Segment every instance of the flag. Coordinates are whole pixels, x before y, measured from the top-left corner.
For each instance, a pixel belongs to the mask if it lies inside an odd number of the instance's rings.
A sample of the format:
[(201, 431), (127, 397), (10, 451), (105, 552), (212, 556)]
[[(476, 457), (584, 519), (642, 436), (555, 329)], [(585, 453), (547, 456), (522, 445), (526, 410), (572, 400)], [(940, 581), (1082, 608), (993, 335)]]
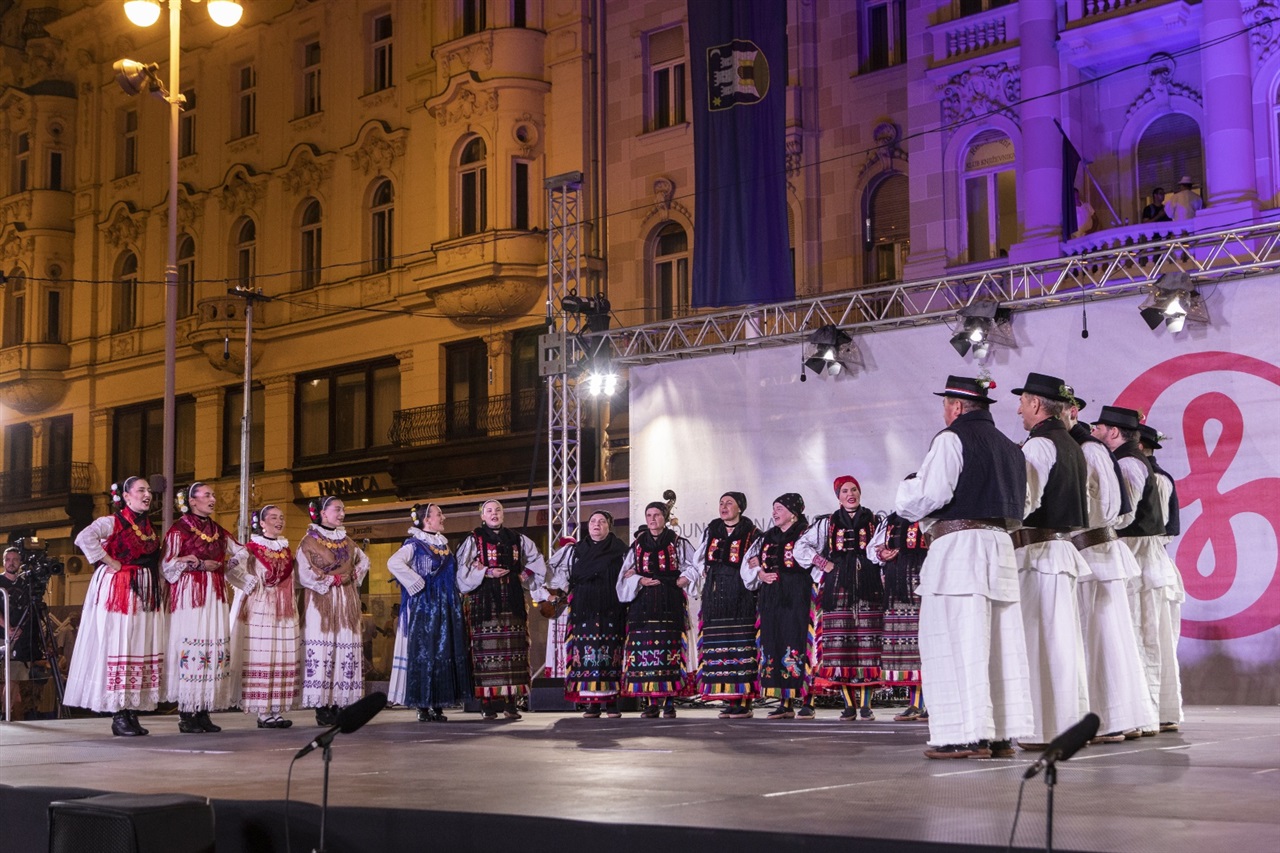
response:
[(787, 220), (785, 160), (785, 96), (788, 71), (785, 0), (688, 0), (696, 187), (692, 301), (696, 308), (782, 301), (794, 298)]
[(1074, 195), (1076, 174), (1082, 158), (1059, 123), (1054, 121), (1062, 136), (1062, 240), (1069, 240), (1078, 228)]

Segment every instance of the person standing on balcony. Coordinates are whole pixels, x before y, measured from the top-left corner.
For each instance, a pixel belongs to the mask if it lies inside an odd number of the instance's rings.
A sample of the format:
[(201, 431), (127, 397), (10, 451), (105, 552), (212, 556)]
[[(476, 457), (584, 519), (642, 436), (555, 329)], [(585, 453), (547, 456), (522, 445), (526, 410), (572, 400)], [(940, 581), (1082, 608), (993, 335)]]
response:
[(408, 540), (388, 561), (388, 569), (403, 589), (396, 628), (389, 694), (391, 702), (417, 708), (419, 722), (445, 722), (444, 708), (461, 704), (470, 693), (469, 650), (458, 582), (457, 562), (444, 533), (445, 514), (439, 504), (428, 503), (413, 505)]
[(209, 712), (228, 708), (237, 703), (230, 629), (228, 585), (251, 593), (258, 581), (230, 563), (239, 547), (232, 536), (210, 517), (217, 503), (212, 486), (198, 481), (176, 494), (177, 507), (181, 514), (166, 533), (162, 571), (169, 584), (170, 629), (167, 653), (168, 700), (178, 703), (180, 733), (214, 733), (222, 729), (210, 720)]
[(1082, 198), (1079, 189), (1073, 189), (1073, 199), (1075, 207), (1077, 230), (1070, 236), (1074, 239), (1094, 231), (1096, 225), (1094, 208)]
[(1146, 223), (1169, 222), (1170, 218), (1165, 209), (1165, 190), (1161, 187), (1157, 187), (1152, 190), (1151, 203), (1145, 206), (1141, 215), (1141, 222)]
[[(870, 697), (880, 683), (884, 617), (884, 589), (879, 566), (867, 559), (867, 547), (876, 529), (876, 514), (861, 504), (860, 484), (853, 476), (845, 475), (835, 478), (833, 485), (839, 504), (837, 511), (816, 520), (795, 543), (795, 560), (810, 571), (812, 580), (819, 585), (815, 646), (815, 682), (827, 682), (841, 690), (845, 705), (841, 720), (874, 720)], [(807, 718), (811, 705), (801, 709), (802, 718)]]
[[(616, 703), (621, 689), (623, 648), (625, 637), (625, 611), (617, 595), (616, 584), (628, 548), (613, 533), (613, 517), (603, 509), (592, 512), (586, 525), (588, 536), (580, 541), (566, 544), (552, 556), (548, 583), (555, 597), (564, 589), (569, 597), (568, 626), (565, 644), (566, 667), (565, 692), (567, 700), (587, 705), (584, 718), (597, 719), (602, 713), (611, 718), (621, 717)], [(554, 610), (555, 600), (543, 604)]]
[(1176, 221), (1194, 218), (1197, 212), (1203, 208), (1204, 204), (1203, 199), (1194, 190), (1194, 183), (1190, 175), (1185, 175), (1180, 178), (1178, 191), (1167, 198), (1164, 205), (1164, 209), (1170, 220)]
[(125, 737), (149, 734), (138, 722), (138, 711), (153, 711), (161, 699), (165, 683), (165, 656), (168, 627), (160, 574), (160, 541), (148, 518), (153, 494), (146, 479), (134, 476), (111, 488), (114, 513), (97, 519), (77, 535), (75, 543), (96, 568), (85, 597), (80, 626), (66, 686), (64, 704), (113, 714), (112, 735)]
[(756, 644), (757, 595), (744, 586), (740, 573), (743, 561), (761, 533), (751, 519), (743, 515), (747, 505), (745, 493), (727, 492), (720, 497), (717, 518), (708, 523), (697, 557), (704, 586), (698, 633), (699, 672), (698, 681), (702, 698), (709, 701), (726, 700), (728, 704), (720, 713), (722, 719), (746, 719), (752, 716), (751, 701), (759, 693), (758, 652)]
[(283, 533), (285, 518), (283, 511), (275, 505), (267, 505), (252, 513), (250, 541), (237, 551), (234, 561), (237, 568), (259, 580), (256, 588), (249, 594), (238, 593), (232, 608), (234, 618), (232, 633), (240, 682), (241, 710), (257, 714), (257, 728), (286, 729), (293, 723), (281, 714), (296, 707), (300, 691), (299, 662), (301, 645), (294, 593), (294, 556)]
[(498, 500), (487, 500), (480, 507), (481, 524), (460, 544), (457, 554), (460, 578), (459, 587), (466, 595), (464, 605), (469, 632), (474, 694), (481, 701), (483, 720), (496, 720), (500, 708), (508, 720), (522, 719), (516, 704), (519, 698), (528, 694), (531, 676), (529, 659), (530, 643), (527, 622), (526, 588), (536, 603), (547, 599), (544, 585), (546, 565), (535, 544), (526, 536), (503, 526), (505, 509)]
[(345, 504), (334, 495), (311, 500), (308, 510), (312, 521), (298, 547), (296, 558), (297, 580), (303, 588), (303, 673), (302, 708), (314, 708), (317, 726), (336, 725), (339, 710), (364, 696), (363, 647), (363, 622), (359, 589), (369, 569), (369, 558), (345, 532)]
[(624, 560), (617, 584), (619, 601), (630, 603), (627, 618), (627, 633), (623, 659), (623, 690), (628, 695), (646, 697), (648, 703), (640, 715), (644, 718), (676, 718), (674, 699), (684, 691), (687, 674), (686, 633), (688, 626), (686, 591), (699, 579), (696, 553), (691, 543), (668, 525), (670, 507), (668, 503), (656, 501), (646, 505), (645, 527), (639, 530)]

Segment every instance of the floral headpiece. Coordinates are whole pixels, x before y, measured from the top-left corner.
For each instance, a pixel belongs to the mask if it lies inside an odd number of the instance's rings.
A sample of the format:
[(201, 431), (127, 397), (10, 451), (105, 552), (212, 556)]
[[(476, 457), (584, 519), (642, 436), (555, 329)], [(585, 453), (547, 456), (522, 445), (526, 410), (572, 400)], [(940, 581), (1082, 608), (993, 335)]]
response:
[(189, 497), (198, 487), (207, 485), (200, 481), (195, 481), (185, 488), (178, 490), (175, 495), (175, 505), (180, 514), (187, 514), (191, 512), (189, 501)]
[(251, 516), (251, 528), (254, 533), (263, 534), (262, 519), (269, 509), (279, 509), (277, 505), (269, 504), (254, 511)]
[(331, 495), (316, 498), (309, 502), (308, 507), (309, 517), (313, 523), (320, 523), (322, 514), (325, 508), (332, 502), (339, 499), (335, 496)]

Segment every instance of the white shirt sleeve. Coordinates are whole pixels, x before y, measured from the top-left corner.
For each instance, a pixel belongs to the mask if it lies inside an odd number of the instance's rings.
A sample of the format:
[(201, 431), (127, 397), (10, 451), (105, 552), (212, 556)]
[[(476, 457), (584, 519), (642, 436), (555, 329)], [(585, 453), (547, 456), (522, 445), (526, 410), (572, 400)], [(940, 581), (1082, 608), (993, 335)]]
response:
[(396, 551), (388, 560), (388, 570), (393, 577), (405, 590), (410, 596), (415, 595), (425, 589), (425, 581), (411, 568), (410, 561), (413, 555), (414, 549), (413, 544), (406, 544)]
[(548, 586), (567, 591), (569, 587), (572, 564), (573, 545), (566, 545), (554, 552), (550, 560), (547, 581)]
[(114, 516), (105, 516), (96, 519), (75, 537), (75, 544), (92, 564), (97, 565), (107, 556), (103, 544), (108, 537), (114, 532)]
[(895, 502), (895, 511), (907, 521), (920, 521), (947, 504), (953, 497), (963, 465), (962, 446), (958, 436), (947, 430), (936, 435), (916, 477), (906, 480), (899, 484)]
[(878, 549), (886, 544), (888, 532), (888, 516), (879, 520), (866, 549), (866, 554), (870, 562), (882, 566), (886, 563), (879, 558)]
[(629, 602), (634, 600), (639, 590), (639, 575), (632, 573), (635, 563), (635, 548), (629, 548), (623, 562), (616, 586), (618, 597), (621, 602)]
[(828, 517), (823, 517), (808, 527), (795, 544), (793, 548), (793, 557), (798, 564), (810, 570), (811, 577), (814, 582), (820, 582), (824, 573), (818, 566), (814, 565), (815, 560), (820, 554), (827, 537), (827, 529), (830, 522)]
[(531, 539), (523, 534), (519, 534), (522, 555), (524, 560), (524, 576), (521, 581), (529, 591), (534, 602), (540, 602), (548, 599), (549, 595), (545, 588), (547, 569), (546, 561)]
[(1119, 465), (1133, 509), (1130, 513), (1118, 519), (1116, 523), (1117, 528), (1122, 529), (1132, 523), (1136, 515), (1137, 507), (1142, 498), (1148, 474), (1146, 466), (1139, 460), (1130, 457), (1126, 457), (1119, 460)]
[(1032, 437), (1023, 444), (1022, 449), (1025, 461), (1027, 485), (1024, 506), (1023, 519), (1040, 507), (1051, 469), (1056, 462), (1056, 447), (1050, 439), (1042, 437)]
[[(758, 575), (758, 564), (761, 557), (763, 545), (763, 535), (755, 539), (740, 564), (740, 575), (746, 588), (752, 591), (758, 590), (762, 583)], [(757, 562), (757, 566), (750, 565), (753, 559)]]

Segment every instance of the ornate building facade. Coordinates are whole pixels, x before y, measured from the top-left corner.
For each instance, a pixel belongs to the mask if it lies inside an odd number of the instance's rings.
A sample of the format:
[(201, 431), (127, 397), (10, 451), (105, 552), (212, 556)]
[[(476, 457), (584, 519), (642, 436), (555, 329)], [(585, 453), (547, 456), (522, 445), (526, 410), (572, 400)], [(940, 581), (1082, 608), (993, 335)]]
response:
[[(545, 438), (539, 437), (539, 349), (547, 289), (546, 178), (581, 171), (586, 268), (593, 288), (607, 291), (618, 324), (658, 322), (690, 312), (690, 272), (700, 224), (695, 222), (691, 69), (685, 0), (247, 0), (240, 25), (217, 29), (198, 5), (184, 4), (179, 176), (178, 478), (214, 482), (224, 523), (234, 525), (239, 483), (243, 300), (226, 292), (238, 283), (263, 290), (255, 315), (253, 501), (286, 504), (297, 532), (307, 497), (333, 491), (347, 496), (355, 528), (389, 547), (401, 537), (406, 502), (445, 498), (462, 530), (477, 496), (545, 489)], [(1267, 218), (1280, 202), (1280, 18), (1275, 0), (788, 0), (787, 179), (793, 274), (799, 296), (1032, 260)], [(0, 533), (41, 532), (69, 555), (71, 534), (101, 510), (114, 478), (159, 471), (169, 113), (162, 102), (125, 95), (111, 71), (118, 58), (155, 62), (168, 80), (166, 27), (134, 28), (115, 0), (18, 0), (0, 5), (0, 261), (6, 280), (0, 312)], [(626, 404), (586, 405), (585, 499), (626, 507)], [(1074, 184), (1094, 214), (1082, 233), (1062, 235), (1063, 137), (1087, 164)], [(1189, 220), (1141, 222), (1155, 186), (1172, 192), (1188, 176), (1205, 208)]]

